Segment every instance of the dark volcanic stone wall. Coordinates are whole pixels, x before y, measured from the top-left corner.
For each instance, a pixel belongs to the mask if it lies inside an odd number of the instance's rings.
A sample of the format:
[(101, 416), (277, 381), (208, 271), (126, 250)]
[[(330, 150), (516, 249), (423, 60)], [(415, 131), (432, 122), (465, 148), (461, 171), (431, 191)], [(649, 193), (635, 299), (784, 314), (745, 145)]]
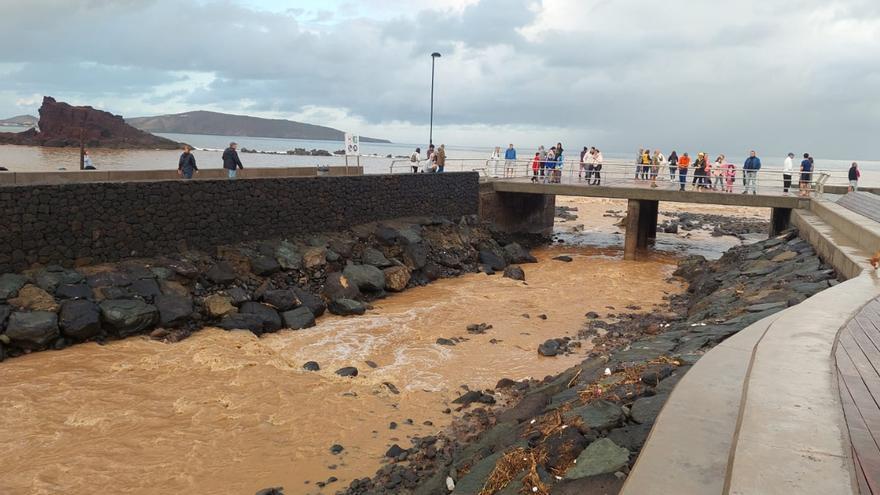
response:
[(35, 263), (69, 265), (78, 260), (95, 262), (116, 260), (131, 256), (152, 256), (174, 252), (184, 247), (207, 250), (219, 245), (305, 233), (342, 230), (367, 222), (410, 216), (438, 215), (451, 218), (478, 213), (479, 183), (477, 173), (449, 173), (445, 174), (375, 175), (340, 177), (251, 179), (234, 181), (222, 180), (96, 183), (16, 187), (0, 187), (0, 273), (25, 269)]

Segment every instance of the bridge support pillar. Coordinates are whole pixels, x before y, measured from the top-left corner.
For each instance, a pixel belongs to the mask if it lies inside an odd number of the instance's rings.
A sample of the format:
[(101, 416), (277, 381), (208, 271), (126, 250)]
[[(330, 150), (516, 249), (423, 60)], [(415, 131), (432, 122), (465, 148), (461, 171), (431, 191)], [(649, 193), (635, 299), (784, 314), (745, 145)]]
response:
[(513, 234), (536, 234), (547, 236), (552, 235), (555, 216), (555, 195), (549, 194), (540, 194), (505, 192), (496, 192), (489, 184), (481, 186), (479, 211), (482, 219), (493, 222), (499, 230)]
[(628, 202), (626, 222), (626, 232), (624, 246), (624, 260), (635, 260), (638, 251), (646, 249), (656, 238), (657, 220), (659, 209), (659, 202), (650, 200), (638, 200), (630, 199)]
[(792, 208), (772, 208), (769, 234), (772, 238), (787, 230), (791, 227), (791, 220)]

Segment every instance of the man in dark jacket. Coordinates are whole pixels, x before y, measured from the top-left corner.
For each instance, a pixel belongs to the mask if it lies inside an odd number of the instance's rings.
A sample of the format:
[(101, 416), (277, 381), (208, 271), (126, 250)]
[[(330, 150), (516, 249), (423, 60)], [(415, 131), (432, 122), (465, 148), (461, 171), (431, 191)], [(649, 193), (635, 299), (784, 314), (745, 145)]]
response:
[(183, 152), (179, 160), (178, 174), (183, 176), (186, 179), (192, 179), (194, 173), (198, 173), (195, 156), (192, 153), (192, 149), (189, 145), (184, 145)]
[(754, 195), (756, 194), (757, 184), (757, 174), (761, 167), (761, 160), (756, 156), (756, 152), (754, 150), (750, 152), (750, 156), (746, 160), (744, 164), (744, 181), (745, 189), (743, 194), (750, 192)]
[(222, 157), (223, 161), (223, 167), (227, 170), (229, 179), (237, 179), (237, 170), (243, 170), (243, 166), (236, 151), (238, 143), (232, 142), (229, 146), (223, 153)]

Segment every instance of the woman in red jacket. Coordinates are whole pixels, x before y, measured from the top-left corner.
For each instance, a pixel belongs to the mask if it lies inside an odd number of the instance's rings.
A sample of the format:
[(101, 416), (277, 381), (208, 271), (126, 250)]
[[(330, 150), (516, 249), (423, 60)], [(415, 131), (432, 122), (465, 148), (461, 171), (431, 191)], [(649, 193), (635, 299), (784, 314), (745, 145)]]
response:
[(533, 176), (531, 180), (533, 182), (538, 182), (538, 178), (539, 172), (541, 165), (540, 152), (536, 152), (533, 160), (532, 165)]

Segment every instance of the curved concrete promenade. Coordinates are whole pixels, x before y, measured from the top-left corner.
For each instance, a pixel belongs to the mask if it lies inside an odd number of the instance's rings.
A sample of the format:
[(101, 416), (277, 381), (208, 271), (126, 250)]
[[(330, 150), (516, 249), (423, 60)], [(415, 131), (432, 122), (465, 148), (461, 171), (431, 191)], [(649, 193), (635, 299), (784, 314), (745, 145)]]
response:
[(825, 200), (813, 200), (809, 210), (794, 210), (792, 221), (811, 244), (847, 280), (791, 308), (751, 325), (707, 353), (679, 383), (664, 407), (622, 492), (627, 495), (674, 494), (856, 494), (864, 484), (864, 471), (858, 481), (853, 463), (851, 435), (863, 435), (860, 430), (848, 428), (839, 388), (835, 351), (839, 333), (862, 309), (880, 295), (880, 280), (868, 264), (869, 252), (880, 247), (870, 232), (880, 232), (878, 223)]

